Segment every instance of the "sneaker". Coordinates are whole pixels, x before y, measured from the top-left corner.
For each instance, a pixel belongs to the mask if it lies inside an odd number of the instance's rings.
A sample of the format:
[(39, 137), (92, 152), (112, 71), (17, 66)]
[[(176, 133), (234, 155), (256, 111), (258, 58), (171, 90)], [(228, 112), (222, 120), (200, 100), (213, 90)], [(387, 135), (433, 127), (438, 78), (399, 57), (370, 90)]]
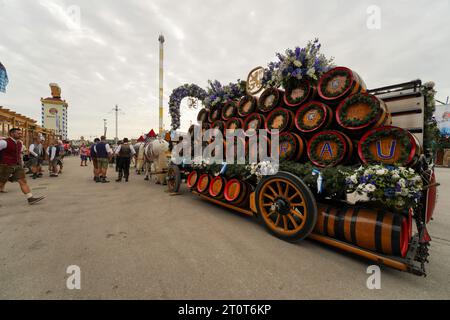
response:
[(96, 177), (95, 182), (98, 183), (102, 182), (100, 177)]
[(39, 202), (44, 199), (46, 198), (43, 196), (40, 197), (33, 197), (28, 199), (28, 203), (31, 205), (33, 205)]

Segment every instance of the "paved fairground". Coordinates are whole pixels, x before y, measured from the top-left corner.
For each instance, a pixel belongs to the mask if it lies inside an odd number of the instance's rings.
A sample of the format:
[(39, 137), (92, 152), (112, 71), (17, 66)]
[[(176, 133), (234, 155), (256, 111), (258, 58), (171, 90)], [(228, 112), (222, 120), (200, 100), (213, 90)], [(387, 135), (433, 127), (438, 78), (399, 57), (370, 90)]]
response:
[[(450, 169), (437, 169), (437, 175), (440, 183), (438, 204), (434, 222), (429, 226), (433, 240), (426, 278), (383, 267), (381, 271), (381, 290), (368, 290), (367, 283), (370, 262), (309, 240), (296, 244), (287, 243), (270, 235), (254, 220), (204, 201), (186, 191), (180, 196), (170, 196), (164, 187), (144, 181), (143, 176), (132, 175), (130, 183), (95, 184), (91, 177), (91, 167), (80, 167), (78, 159), (69, 158), (65, 160), (64, 172), (59, 178), (30, 180), (34, 193), (48, 196), (45, 201), (33, 207), (27, 205), (16, 184), (7, 184), (8, 194), (0, 194), (0, 299), (295, 299), (450, 299), (450, 218), (449, 211)], [(80, 290), (68, 290), (67, 283), (69, 266), (79, 266), (81, 273)]]

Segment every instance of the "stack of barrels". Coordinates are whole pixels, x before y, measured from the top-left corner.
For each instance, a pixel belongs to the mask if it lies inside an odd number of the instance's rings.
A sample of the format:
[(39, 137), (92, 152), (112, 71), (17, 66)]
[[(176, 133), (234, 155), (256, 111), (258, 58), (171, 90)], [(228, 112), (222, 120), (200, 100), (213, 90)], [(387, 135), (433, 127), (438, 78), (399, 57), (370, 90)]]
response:
[(311, 162), (318, 167), (325, 167), (358, 163), (373, 163), (398, 164), (406, 166), (412, 166), (417, 160), (421, 150), (416, 138), (406, 130), (391, 126), (391, 116), (385, 103), (377, 97), (366, 92), (366, 85), (360, 76), (353, 70), (343, 67), (336, 67), (325, 73), (315, 85), (306, 80), (297, 82), (284, 90), (272, 87), (265, 89), (259, 97), (251, 96), (244, 96), (238, 101), (229, 101), (222, 105), (217, 105), (209, 109), (202, 109), (198, 115), (198, 119), (204, 129), (213, 128), (220, 130), (223, 134), (227, 130), (244, 129), (247, 136), (252, 136), (260, 129), (266, 129), (269, 135), (266, 139), (270, 144), (270, 138), (277, 133), (279, 138), (279, 153), (280, 161), (286, 160), (304, 162)]

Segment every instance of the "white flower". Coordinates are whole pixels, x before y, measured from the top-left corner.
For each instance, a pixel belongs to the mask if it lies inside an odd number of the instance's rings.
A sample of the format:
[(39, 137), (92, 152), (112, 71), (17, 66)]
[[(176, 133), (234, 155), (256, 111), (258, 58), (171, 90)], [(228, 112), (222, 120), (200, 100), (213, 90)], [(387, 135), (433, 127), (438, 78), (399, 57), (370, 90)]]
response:
[(392, 176), (393, 179), (395, 180), (399, 180), (400, 179), (400, 175), (398, 173), (394, 172)]
[(371, 193), (369, 192), (373, 192), (377, 189), (376, 188), (375, 186), (371, 184), (367, 184), (364, 189), (366, 192)]
[(376, 171), (376, 174), (382, 176), (380, 175), (384, 175), (388, 173), (388, 170), (384, 168), (382, 169), (380, 169)]
[(403, 179), (398, 180), (400, 181), (398, 182), (401, 188), (405, 188), (406, 186), (406, 180), (402, 178)]
[(293, 64), (297, 67), (300, 68), (302, 65), (301, 61), (297, 60), (295, 60)]

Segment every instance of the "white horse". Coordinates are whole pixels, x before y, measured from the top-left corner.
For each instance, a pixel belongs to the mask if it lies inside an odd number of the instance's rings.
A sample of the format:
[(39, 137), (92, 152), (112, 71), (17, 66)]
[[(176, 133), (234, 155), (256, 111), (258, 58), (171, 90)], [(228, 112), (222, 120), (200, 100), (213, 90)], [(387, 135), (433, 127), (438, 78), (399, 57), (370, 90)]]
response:
[(139, 176), (143, 171), (144, 173), (144, 169), (145, 155), (144, 157), (145, 142), (138, 142), (133, 146), (135, 150), (136, 154), (136, 161), (135, 166), (136, 172)]
[[(167, 153), (169, 149), (169, 143), (162, 139), (158, 138), (156, 139), (152, 139), (147, 142), (144, 147), (144, 166), (146, 174), (145, 180), (149, 180), (150, 172), (161, 172), (168, 169), (168, 164)], [(167, 174), (155, 174), (154, 179), (157, 184), (166, 184), (166, 178)]]

